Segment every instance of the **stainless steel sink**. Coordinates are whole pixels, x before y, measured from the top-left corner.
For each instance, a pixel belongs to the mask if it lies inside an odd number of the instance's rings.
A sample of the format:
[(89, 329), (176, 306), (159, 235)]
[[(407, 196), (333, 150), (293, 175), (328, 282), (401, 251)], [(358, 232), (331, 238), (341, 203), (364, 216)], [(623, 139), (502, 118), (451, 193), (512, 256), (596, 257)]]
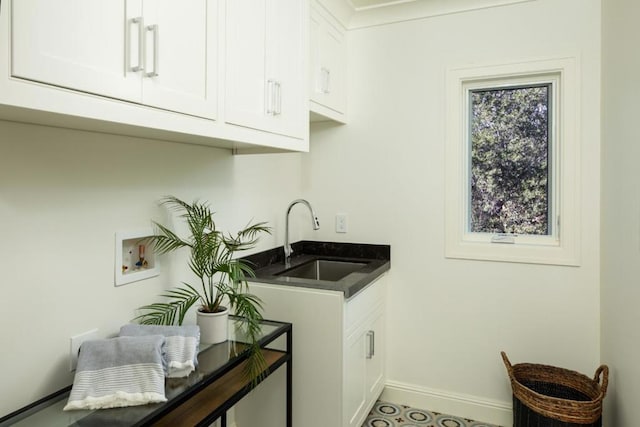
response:
[(336, 261), (332, 260), (316, 259), (286, 270), (276, 273), (276, 276), (301, 278), (305, 279), (331, 281), (338, 281), (345, 277), (351, 273), (360, 270), (369, 263), (362, 262)]

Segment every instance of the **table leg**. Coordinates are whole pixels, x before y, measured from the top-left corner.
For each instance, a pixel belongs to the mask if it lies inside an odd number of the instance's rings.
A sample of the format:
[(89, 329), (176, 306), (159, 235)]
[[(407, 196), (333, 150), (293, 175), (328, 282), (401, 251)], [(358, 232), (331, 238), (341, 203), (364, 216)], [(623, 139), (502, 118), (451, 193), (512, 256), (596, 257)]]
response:
[(289, 360), (287, 361), (286, 372), (286, 378), (287, 385), (286, 394), (286, 427), (293, 427), (292, 416), (292, 365), (293, 359), (292, 334), (292, 330), (287, 332), (287, 348), (289, 355)]

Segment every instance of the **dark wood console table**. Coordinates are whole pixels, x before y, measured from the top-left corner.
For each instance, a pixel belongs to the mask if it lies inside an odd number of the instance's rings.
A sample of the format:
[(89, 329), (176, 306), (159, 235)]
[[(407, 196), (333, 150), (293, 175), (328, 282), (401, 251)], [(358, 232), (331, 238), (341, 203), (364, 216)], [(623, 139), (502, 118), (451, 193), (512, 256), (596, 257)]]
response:
[[(39, 427), (60, 426), (116, 427), (121, 426), (207, 426), (220, 418), (222, 427), (226, 427), (226, 412), (256, 386), (245, 378), (243, 369), (248, 356), (246, 342), (237, 328), (238, 319), (232, 316), (229, 321), (230, 341), (213, 345), (201, 343), (198, 357), (199, 367), (186, 378), (165, 380), (165, 393), (168, 401), (163, 403), (101, 410), (61, 411), (67, 401), (71, 386), (67, 387), (19, 410), (0, 418), (0, 427), (11, 426)], [(265, 378), (282, 366), (286, 364), (286, 427), (292, 427), (292, 324), (265, 320), (262, 324), (262, 335), (260, 343), (267, 365)]]

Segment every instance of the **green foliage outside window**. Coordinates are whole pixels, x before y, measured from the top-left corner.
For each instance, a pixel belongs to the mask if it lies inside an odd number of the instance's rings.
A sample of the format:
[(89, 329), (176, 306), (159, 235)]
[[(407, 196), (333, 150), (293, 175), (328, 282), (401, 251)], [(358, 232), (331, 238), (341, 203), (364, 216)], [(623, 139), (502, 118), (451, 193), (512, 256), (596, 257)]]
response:
[(470, 134), (471, 154), (470, 231), (475, 232), (550, 235), (549, 216), (549, 174), (550, 84), (524, 87), (474, 90), (470, 92)]

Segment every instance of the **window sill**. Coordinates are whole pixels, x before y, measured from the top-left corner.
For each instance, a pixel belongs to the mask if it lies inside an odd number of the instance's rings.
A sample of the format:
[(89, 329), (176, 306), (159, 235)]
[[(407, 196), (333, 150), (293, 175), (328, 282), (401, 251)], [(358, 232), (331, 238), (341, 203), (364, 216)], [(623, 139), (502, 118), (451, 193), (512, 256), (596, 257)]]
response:
[(489, 261), (535, 264), (570, 266), (580, 266), (579, 254), (559, 244), (555, 245), (539, 245), (519, 243), (510, 244), (486, 242), (459, 241), (460, 242), (447, 242), (445, 254), (446, 258)]

